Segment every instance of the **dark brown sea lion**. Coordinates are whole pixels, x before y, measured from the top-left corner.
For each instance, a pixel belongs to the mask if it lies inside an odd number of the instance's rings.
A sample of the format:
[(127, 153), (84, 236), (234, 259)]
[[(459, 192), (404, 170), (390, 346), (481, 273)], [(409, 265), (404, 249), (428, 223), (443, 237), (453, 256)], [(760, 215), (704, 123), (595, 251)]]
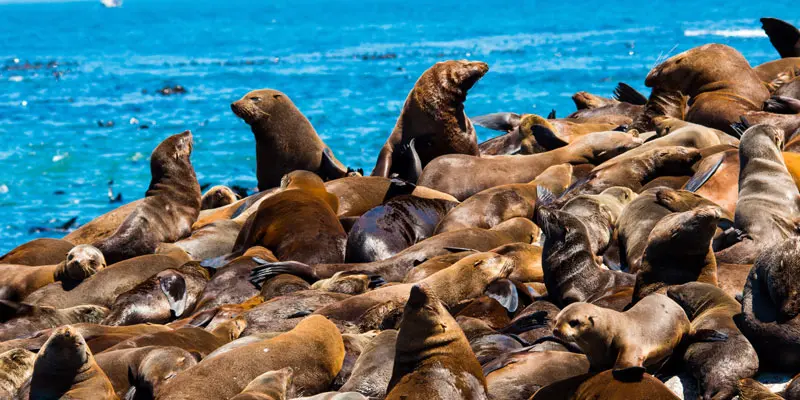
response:
[(633, 302), (638, 301), (653, 293), (665, 293), (668, 287), (689, 282), (702, 282), (717, 286), (717, 265), (711, 245), (721, 214), (718, 207), (706, 206), (684, 212), (671, 214), (661, 219), (650, 233), (634, 289)]
[(709, 44), (685, 51), (668, 59), (653, 69), (648, 75), (645, 81), (646, 86), (663, 90), (680, 92), (690, 97), (690, 107), (686, 120), (734, 134), (731, 124), (739, 121), (740, 117), (749, 111), (758, 111), (769, 97), (769, 92), (757, 74), (750, 66), (746, 59), (737, 51), (729, 46), (718, 44)]
[(0, 264), (11, 264), (35, 266), (51, 265), (60, 263), (65, 258), (67, 253), (76, 245), (66, 240), (46, 238), (39, 238), (28, 242), (17, 247), (0, 257)]
[(418, 184), (451, 194), (461, 201), (474, 194), (486, 189), (505, 184), (530, 182), (550, 166), (564, 163), (577, 164), (587, 163), (598, 164), (642, 144), (643, 140), (623, 132), (599, 132), (586, 135), (564, 147), (538, 154), (514, 156), (478, 157), (463, 155), (450, 155), (439, 157), (425, 168)]
[(252, 380), (244, 389), (241, 393), (230, 399), (232, 400), (283, 400), (293, 397), (293, 389), (291, 385), (293, 371), (291, 367), (287, 367), (276, 371), (268, 371)]
[(481, 228), (488, 229), (511, 218), (518, 217), (532, 218), (534, 207), (537, 187), (541, 185), (557, 195), (563, 192), (570, 184), (573, 167), (569, 164), (561, 164), (549, 167), (529, 183), (506, 184), (484, 190), (471, 196), (455, 207), (444, 217), (436, 228), (436, 234), (468, 228)]
[(780, 151), (783, 141), (783, 134), (775, 128), (764, 125), (757, 125), (748, 129), (743, 136), (739, 148), (740, 163), (739, 186), (739, 194), (734, 221), (734, 226), (740, 233), (731, 247), (717, 249), (717, 261), (739, 264), (752, 263), (761, 250), (775, 245), (790, 237), (796, 236), (798, 232), (796, 216), (800, 213), (800, 193), (787, 169)]
[(395, 400), (414, 398), (420, 398), (441, 400), (458, 398), (465, 399), (486, 399), (486, 383), (480, 365), (473, 354), (466, 338), (461, 330), (434, 293), (423, 283), (411, 288), (398, 333), (393, 371), (388, 387), (386, 400)]
[(242, 316), (218, 325), (213, 331), (195, 327), (185, 327), (169, 331), (157, 332), (125, 340), (105, 350), (104, 352), (112, 352), (118, 350), (151, 346), (169, 346), (178, 347), (191, 352), (195, 352), (203, 357), (220, 347), (238, 338), (246, 326), (246, 321)]
[[(391, 180), (383, 177), (365, 176), (353, 176), (334, 180), (325, 183), (326, 190), (330, 193), (336, 195), (339, 201), (339, 211), (337, 215), (341, 217), (358, 217), (373, 208), (383, 203), (392, 184)], [(412, 195), (419, 197), (431, 199), (440, 199), (452, 201), (457, 201), (453, 196), (418, 185), (410, 188)]]
[(177, 375), (165, 383), (156, 394), (158, 399), (190, 400), (201, 398), (212, 400), (222, 400), (231, 398), (242, 391), (247, 384), (264, 372), (289, 367), (294, 371), (293, 382), (297, 395), (315, 394), (326, 390), (340, 370), (344, 357), (344, 347), (341, 336), (335, 325), (320, 316), (310, 316), (302, 321), (292, 330), (273, 338), (260, 341), (236, 348), (200, 363)]
[(163, 270), (126, 292), (119, 294), (112, 305), (110, 314), (102, 322), (107, 325), (129, 325), (141, 323), (167, 323), (174, 319), (180, 318), (194, 309), (198, 297), (209, 279), (208, 272), (196, 262), (190, 262), (176, 268)]
[(554, 383), (543, 388), (533, 396), (531, 400), (550, 400), (561, 399), (584, 400), (598, 399), (611, 400), (676, 400), (681, 399), (658, 379), (648, 374), (644, 374), (641, 379), (633, 380), (619, 380), (614, 377), (612, 371), (605, 371), (600, 373), (590, 373)]
[(345, 261), (349, 263), (364, 263), (386, 259), (415, 244), (433, 235), (436, 228), (442, 218), (459, 203), (438, 199), (430, 199), (420, 198), (410, 195), (396, 197), (363, 214), (348, 232)]
[(503, 358), (503, 362), (489, 368), (484, 367), (489, 397), (490, 399), (527, 400), (541, 388), (553, 383), (589, 372), (589, 362), (585, 355), (560, 351), (535, 351), (531, 348), (526, 348), (509, 354)]
[(4, 341), (28, 336), (38, 331), (70, 324), (83, 323), (100, 323), (110, 311), (105, 307), (93, 305), (83, 305), (62, 309), (46, 306), (34, 306), (26, 304), (0, 301), (0, 314), (11, 316), (0, 325), (0, 341)]
[(164, 255), (144, 255), (120, 262), (99, 271), (92, 276), (73, 287), (65, 287), (62, 282), (54, 282), (35, 291), (26, 297), (23, 301), (30, 304), (39, 305), (46, 305), (63, 308), (86, 304), (93, 304), (111, 307), (117, 296), (133, 288), (140, 283), (161, 271), (172, 268), (178, 268), (182, 263), (174, 258)]
[(147, 346), (145, 347), (123, 349), (112, 351), (105, 351), (95, 355), (95, 361), (108, 377), (118, 397), (134, 400), (152, 398), (159, 386), (180, 372), (198, 363), (194, 355), (187, 351), (176, 347)]
[(294, 171), (285, 176), (281, 186), (288, 189), (266, 199), (259, 205), (258, 211), (249, 217), (236, 240), (233, 250), (234, 254), (238, 252), (242, 253), (252, 246), (259, 245), (271, 250), (279, 260), (309, 263), (334, 263), (343, 262), (347, 237), (336, 215), (338, 201), (334, 196), (327, 192), (321, 179), (309, 171)]
[(477, 318), (462, 316), (457, 316), (456, 319), (462, 329), (479, 364), (484, 365), (508, 353), (521, 349), (525, 343), (518, 338), (498, 332), (493, 329), (483, 321)]
[(742, 306), (742, 312), (734, 317), (737, 325), (759, 354), (762, 369), (773, 369), (782, 371), (795, 372), (800, 366), (800, 340), (798, 336), (800, 321), (800, 301), (798, 281), (795, 276), (800, 265), (800, 237), (791, 237), (776, 245), (765, 247), (756, 259), (744, 288)]
[(319, 137), (310, 122), (297, 108), (287, 95), (276, 90), (264, 89), (250, 92), (239, 100), (231, 104), (232, 111), (250, 126), (256, 140), (257, 174), (259, 190), (264, 190), (279, 186), (284, 175), (296, 170), (304, 170), (314, 172), (326, 180), (340, 178), (347, 174), (347, 170), (334, 156), (331, 151)]
[(31, 382), (30, 399), (68, 398), (83, 399), (118, 399), (111, 383), (106, 375), (97, 364), (84, 339), (75, 329), (68, 325), (55, 330), (39, 352), (35, 360)]
[(575, 302), (591, 302), (607, 295), (616, 288), (634, 285), (635, 276), (622, 272), (603, 269), (592, 251), (588, 233), (586, 227), (579, 218), (563, 211), (537, 207), (535, 218), (536, 224), (541, 228), (545, 238), (542, 255), (542, 268), (549, 298), (557, 305), (562, 307)]
[(99, 271), (107, 267), (102, 253), (97, 249), (89, 245), (78, 245), (69, 250), (65, 259), (56, 265), (33, 266), (12, 265), (0, 264), (0, 298), (19, 301), (38, 289), (58, 281), (65, 285), (73, 286)]
[(190, 130), (169, 137), (159, 144), (151, 155), (150, 165), (151, 173), (151, 182), (144, 199), (111, 236), (93, 243), (104, 255), (107, 262), (111, 264), (137, 256), (153, 253), (160, 242), (172, 243), (190, 234), (192, 225), (197, 218), (200, 208), (200, 188), (190, 160), (193, 144), (193, 139)]
[(625, 206), (636, 198), (637, 194), (631, 189), (624, 187), (611, 187), (595, 195), (584, 194), (574, 197), (562, 206), (561, 210), (580, 218), (587, 230), (591, 244), (591, 251), (595, 254), (603, 254), (612, 242), (614, 227)]
[[(408, 166), (393, 162), (393, 153), (397, 146), (415, 140), (415, 147), (422, 169), (434, 158), (446, 154), (467, 154), (477, 156), (479, 152), (474, 127), (464, 112), (464, 103), (468, 91), (489, 69), (487, 64), (482, 62), (458, 61), (451, 60), (437, 63), (422, 74), (409, 94), (394, 129), (381, 150), (372, 175), (376, 176), (389, 177), (393, 172), (404, 173)], [(399, 175), (402, 179), (410, 180), (408, 176)]]
[(13, 349), (0, 354), (0, 398), (9, 399), (17, 399), (24, 386), (29, 384), (32, 375), (34, 363), (36, 356), (34, 353), (24, 349)]
[(395, 347), (398, 334), (397, 330), (389, 329), (381, 332), (366, 346), (357, 360), (349, 379), (340, 389), (341, 392), (357, 392), (369, 397), (381, 398), (385, 396), (388, 385), (392, 375), (395, 353)]
[(270, 250), (260, 246), (252, 246), (243, 255), (232, 260), (223, 267), (218, 269), (210, 281), (206, 284), (198, 298), (194, 311), (198, 312), (210, 309), (223, 304), (238, 304), (258, 294), (259, 290), (246, 280), (252, 269), (258, 265), (252, 258), (256, 257), (267, 261), (278, 261)]
[(206, 191), (207, 192), (201, 196), (201, 210), (213, 209), (231, 204), (237, 201), (238, 199), (235, 193), (229, 187), (220, 185), (212, 187)]
[[(353, 295), (361, 294), (367, 291), (372, 283), (372, 278), (368, 275), (355, 272), (340, 272), (335, 274), (330, 278), (319, 280), (315, 282), (311, 285), (310, 289)], [(264, 287), (261, 288), (263, 293)]]
[(700, 342), (690, 344), (683, 356), (684, 360), (693, 376), (701, 383), (703, 399), (717, 399), (732, 398), (736, 393), (738, 380), (745, 378), (750, 378), (757, 372), (759, 364), (758, 356), (750, 343), (739, 330), (732, 318), (741, 312), (741, 305), (733, 298), (717, 287), (708, 283), (693, 282), (668, 288), (667, 295), (682, 307), (691, 321), (692, 330), (712, 330), (726, 334), (729, 339), (719, 342)]
[(563, 340), (577, 344), (587, 356), (593, 370), (600, 371), (612, 368), (620, 372), (635, 369), (641, 374), (646, 368), (652, 371), (657, 370), (671, 355), (681, 341), (691, 330), (690, 322), (681, 307), (665, 295), (654, 294), (642, 299), (626, 312), (620, 312), (585, 303), (574, 303), (566, 307), (558, 314), (554, 334)]

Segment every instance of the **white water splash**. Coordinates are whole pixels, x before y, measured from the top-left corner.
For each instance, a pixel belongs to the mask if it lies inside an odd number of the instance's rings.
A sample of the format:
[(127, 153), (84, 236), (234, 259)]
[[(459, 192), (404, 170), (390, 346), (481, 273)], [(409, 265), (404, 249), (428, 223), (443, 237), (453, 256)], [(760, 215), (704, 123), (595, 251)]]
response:
[(767, 37), (766, 33), (760, 29), (722, 29), (718, 30), (704, 29), (688, 29), (684, 31), (684, 36), (688, 37), (709, 36), (734, 37), (743, 38), (748, 38)]

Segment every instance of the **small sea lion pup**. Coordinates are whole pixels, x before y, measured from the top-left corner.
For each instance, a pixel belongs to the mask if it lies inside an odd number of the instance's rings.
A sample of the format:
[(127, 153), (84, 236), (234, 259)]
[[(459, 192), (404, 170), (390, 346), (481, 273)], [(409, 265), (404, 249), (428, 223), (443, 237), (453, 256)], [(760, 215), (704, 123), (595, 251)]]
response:
[(326, 180), (347, 176), (347, 169), (337, 160), (328, 146), (324, 143), (308, 120), (285, 93), (271, 89), (263, 89), (249, 92), (239, 100), (231, 104), (232, 111), (250, 126), (256, 141), (256, 149), (258, 188), (263, 191), (280, 185), (284, 175), (295, 170), (305, 170), (314, 172)]
[(739, 145), (740, 168), (739, 181), (739, 197), (737, 201), (734, 220), (737, 235), (725, 244), (718, 246), (716, 255), (717, 261), (738, 264), (749, 264), (753, 262), (760, 251), (778, 244), (787, 238), (798, 236), (798, 222), (797, 217), (800, 213), (800, 194), (786, 166), (780, 150), (783, 142), (783, 133), (776, 128), (766, 125), (756, 125), (746, 130)]
[(110, 380), (97, 364), (84, 339), (75, 329), (68, 325), (55, 330), (39, 352), (35, 360), (31, 382), (30, 399), (79, 399), (118, 400)]
[(190, 234), (192, 225), (199, 215), (201, 195), (195, 172), (190, 161), (194, 138), (189, 130), (169, 137), (159, 144), (151, 155), (150, 165), (151, 171), (151, 182), (144, 199), (111, 236), (106, 239), (93, 243), (104, 255), (108, 265), (140, 255), (152, 254), (161, 242), (172, 243)]
[[(452, 60), (437, 63), (422, 74), (409, 94), (394, 129), (381, 150), (372, 176), (388, 177), (393, 173), (398, 173), (400, 178), (416, 182), (411, 176), (407, 176), (411, 168), (407, 164), (418, 160), (422, 169), (434, 158), (446, 154), (465, 154), (477, 156), (479, 152), (475, 130), (471, 122), (464, 112), (464, 104), (468, 90), (490, 69), (486, 63), (463, 60), (457, 61)], [(417, 156), (403, 157), (402, 162), (394, 162), (394, 153), (401, 145), (410, 145), (410, 151)]]
[(563, 309), (556, 318), (556, 325), (553, 332), (555, 336), (578, 345), (588, 357), (592, 370), (601, 371), (614, 368), (616, 376), (630, 378), (641, 377), (646, 368), (651, 372), (657, 371), (670, 356), (681, 341), (691, 330), (690, 322), (682, 308), (665, 295), (653, 294), (640, 301), (626, 312), (619, 312), (586, 303), (574, 303)]
[(455, 399), (487, 399), (486, 384), (481, 367), (471, 349), (469, 343), (457, 323), (432, 292), (424, 285), (413, 285), (405, 307), (397, 338), (394, 367), (388, 388), (387, 400), (416, 399), (444, 400)]
[(800, 308), (800, 280), (797, 275), (800, 268), (800, 238), (795, 237), (787, 239), (775, 246), (765, 248), (755, 261), (744, 288), (741, 314), (735, 316), (736, 323), (743, 333), (751, 342), (759, 354), (762, 369), (767, 368), (796, 373), (800, 368)]
[(692, 282), (668, 288), (667, 295), (682, 306), (690, 319), (693, 330), (711, 329), (728, 335), (728, 340), (720, 342), (700, 343), (691, 343), (684, 353), (683, 358), (693, 376), (697, 379), (701, 386), (703, 399), (731, 399), (737, 392), (737, 383), (740, 379), (752, 377), (758, 369), (759, 363), (758, 357), (753, 347), (736, 326), (732, 318), (741, 312), (741, 305), (732, 297), (728, 295), (721, 289), (711, 284), (696, 282)]
[(691, 105), (685, 120), (721, 130), (730, 134), (736, 134), (731, 124), (739, 122), (740, 117), (749, 111), (759, 111), (769, 96), (769, 92), (757, 74), (741, 54), (731, 47), (719, 44), (708, 44), (685, 51), (670, 58), (653, 69), (646, 78), (645, 85), (655, 90), (679, 92), (690, 97)]

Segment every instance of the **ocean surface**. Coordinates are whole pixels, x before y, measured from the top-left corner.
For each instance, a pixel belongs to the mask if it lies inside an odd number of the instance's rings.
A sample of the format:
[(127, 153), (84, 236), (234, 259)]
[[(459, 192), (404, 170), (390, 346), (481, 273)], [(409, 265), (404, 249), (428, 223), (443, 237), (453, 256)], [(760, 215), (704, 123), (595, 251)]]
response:
[[(254, 88), (275, 88), (288, 94), (343, 163), (370, 172), (380, 147), (395, 124), (405, 98), (418, 76), (435, 62), (448, 59), (483, 60), (491, 70), (470, 92), (465, 107), (469, 116), (506, 111), (547, 114), (553, 108), (563, 117), (575, 109), (569, 96), (581, 90), (609, 96), (617, 82), (624, 81), (648, 94), (642, 80), (659, 59), (708, 42), (726, 43), (740, 50), (754, 66), (778, 56), (760, 29), (759, 17), (771, 16), (797, 23), (796, 5), (789, 2), (763, 2), (746, 0), (645, 2), (610, 0), (599, 2), (494, 0), (385, 1), (301, 0), (284, 1), (202, 0), (126, 0), (121, 8), (106, 8), (98, 1), (28, 3), (20, 0), (0, 0), (0, 254), (37, 237), (63, 237), (57, 229), (76, 217), (73, 228), (120, 205), (109, 201), (109, 181), (125, 203), (142, 197), (150, 180), (148, 155), (163, 138), (190, 128), (196, 137), (192, 161), (201, 184), (256, 187), (254, 141), (248, 126), (232, 114), (229, 104)], [(159, 89), (181, 85), (187, 93), (164, 96)], [(493, 136), (495, 132), (479, 130), (481, 141)]]

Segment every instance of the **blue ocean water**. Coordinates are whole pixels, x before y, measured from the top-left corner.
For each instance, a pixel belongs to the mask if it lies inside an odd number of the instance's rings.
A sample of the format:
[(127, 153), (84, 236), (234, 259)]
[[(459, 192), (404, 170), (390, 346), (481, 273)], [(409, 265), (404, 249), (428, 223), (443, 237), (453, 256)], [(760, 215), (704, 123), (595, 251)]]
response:
[[(55, 227), (76, 216), (79, 225), (119, 205), (108, 203), (108, 181), (127, 203), (143, 196), (149, 181), (149, 153), (166, 136), (188, 129), (196, 135), (192, 161), (201, 183), (256, 187), (254, 144), (250, 128), (233, 115), (228, 105), (253, 88), (277, 88), (290, 96), (343, 163), (370, 171), (380, 148), (394, 125), (406, 95), (421, 72), (439, 60), (464, 58), (488, 62), (491, 71), (471, 90), (465, 107), (469, 116), (505, 110), (546, 114), (553, 108), (563, 117), (575, 109), (570, 96), (580, 89), (609, 96), (617, 82), (624, 81), (648, 94), (642, 80), (658, 58), (709, 42), (726, 43), (739, 49), (754, 66), (778, 56), (760, 29), (759, 17), (774, 16), (797, 24), (795, 4), (744, 0), (645, 2), (610, 0), (601, 2), (492, 0), (402, 0), (294, 0), (290, 1), (196, 0), (126, 0), (121, 8), (106, 8), (96, 1), (26, 3), (19, 0), (0, 0), (0, 254), (36, 237), (61, 237), (63, 232), (37, 232), (34, 227)], [(163, 96), (157, 91), (168, 84), (186, 87), (186, 94)], [(490, 138), (494, 132), (479, 130), (480, 140)], [(98, 127), (98, 121), (114, 121), (113, 127)]]

